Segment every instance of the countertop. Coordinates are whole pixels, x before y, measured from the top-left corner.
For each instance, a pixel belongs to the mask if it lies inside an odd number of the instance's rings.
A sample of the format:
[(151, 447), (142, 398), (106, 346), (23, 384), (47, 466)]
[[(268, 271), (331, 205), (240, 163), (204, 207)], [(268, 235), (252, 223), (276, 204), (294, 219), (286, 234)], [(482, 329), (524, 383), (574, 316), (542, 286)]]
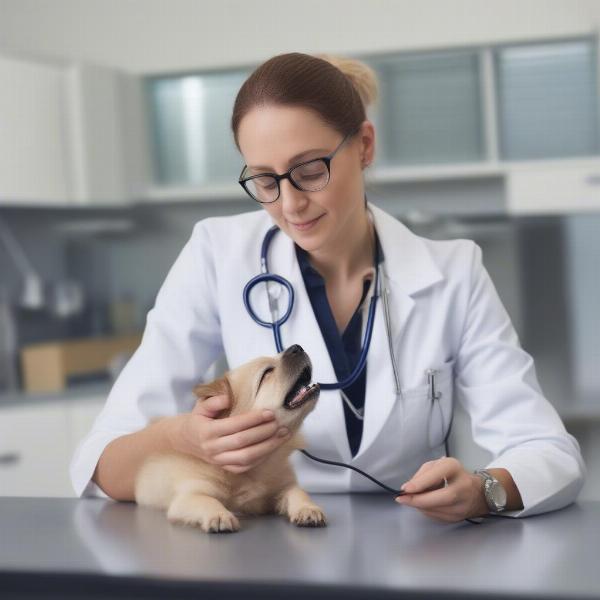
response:
[(89, 398), (107, 397), (112, 387), (112, 381), (109, 377), (99, 379), (70, 384), (65, 390), (54, 392), (40, 393), (29, 393), (24, 391), (4, 392), (0, 392), (0, 407), (15, 405), (29, 405), (39, 403), (43, 403), (74, 399), (79, 400)]
[(490, 517), (477, 526), (468, 523), (446, 524), (430, 520), (411, 508), (397, 505), (390, 496), (377, 494), (312, 494), (328, 515), (329, 526), (321, 529), (298, 528), (277, 515), (241, 519), (241, 532), (229, 534), (206, 534), (194, 528), (170, 524), (162, 511), (104, 499), (0, 498), (0, 588), (11, 598), (87, 597), (93, 592), (93, 598), (229, 598), (317, 598), (466, 598), (485, 594), (487, 598), (600, 598), (600, 573), (597, 548), (600, 537), (600, 502), (581, 502), (551, 513), (520, 519)]

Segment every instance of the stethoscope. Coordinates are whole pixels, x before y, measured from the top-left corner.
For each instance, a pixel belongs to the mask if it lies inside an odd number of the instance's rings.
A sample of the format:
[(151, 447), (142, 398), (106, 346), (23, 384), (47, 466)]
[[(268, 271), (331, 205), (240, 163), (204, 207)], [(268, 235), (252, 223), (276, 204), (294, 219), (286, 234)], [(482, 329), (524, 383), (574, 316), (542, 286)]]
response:
[[(260, 273), (248, 281), (244, 287), (243, 294), (244, 306), (253, 320), (261, 326), (272, 330), (277, 351), (282, 353), (281, 327), (290, 317), (294, 303), (294, 290), (292, 284), (282, 276), (269, 272), (268, 261), (268, 251), (273, 238), (280, 229), (275, 224), (266, 233), (261, 246), (260, 261)], [(382, 289), (382, 282), (384, 278), (380, 276), (383, 261), (375, 265), (375, 276), (374, 289), (370, 302), (364, 340), (359, 358), (351, 374), (342, 381), (333, 383), (319, 383), (321, 389), (330, 390), (340, 389), (341, 396), (357, 419), (364, 420), (364, 410), (358, 410), (350, 401), (342, 389), (356, 381), (365, 367), (372, 336), (377, 300), (381, 296), (383, 303), (385, 325), (390, 356), (393, 369), (396, 393), (402, 396), (400, 381), (393, 347), (389, 303), (389, 288)], [(271, 320), (267, 321), (259, 317), (252, 307), (250, 295), (254, 287), (262, 283), (266, 284), (268, 303)], [(404, 494), (404, 491), (391, 488), (355, 466), (319, 458), (302, 449), (300, 451), (308, 457), (322, 463), (351, 469), (366, 477), (382, 488), (390, 492), (396, 497)], [(287, 309), (281, 318), (278, 318), (279, 310), (278, 306), (282, 288), (286, 290), (289, 298)], [(432, 398), (433, 402), (439, 397), (435, 390), (434, 372), (428, 371), (428, 382), (433, 394)], [(447, 435), (445, 442), (447, 456), (447, 439)], [(465, 519), (473, 523), (477, 522)]]
[[(261, 273), (250, 280), (245, 286), (243, 292), (243, 299), (246, 309), (254, 321), (263, 327), (272, 329), (276, 348), (278, 352), (283, 352), (283, 344), (281, 338), (281, 327), (288, 319), (291, 314), (294, 303), (294, 288), (288, 280), (278, 275), (269, 272), (268, 261), (268, 250), (274, 236), (279, 230), (278, 226), (274, 225), (267, 232), (262, 242), (260, 259)], [(360, 376), (366, 365), (367, 358), (370, 347), (377, 304), (377, 300), (381, 297), (383, 302), (385, 326), (394, 376), (396, 394), (401, 395), (401, 388), (392, 340), (389, 305), (389, 290), (386, 286), (382, 291), (381, 263), (375, 265), (375, 276), (374, 289), (370, 302), (367, 321), (362, 348), (357, 362), (351, 373), (343, 381), (332, 383), (318, 383), (323, 390), (339, 390), (344, 401), (356, 418), (360, 420), (364, 420), (364, 409), (357, 409), (349, 400), (343, 390), (354, 383)], [(271, 320), (267, 321), (259, 317), (253, 309), (250, 297), (253, 288), (263, 282), (267, 289), (268, 302)], [(282, 288), (286, 290), (289, 299), (287, 309), (281, 318), (277, 318), (279, 313), (278, 306)]]

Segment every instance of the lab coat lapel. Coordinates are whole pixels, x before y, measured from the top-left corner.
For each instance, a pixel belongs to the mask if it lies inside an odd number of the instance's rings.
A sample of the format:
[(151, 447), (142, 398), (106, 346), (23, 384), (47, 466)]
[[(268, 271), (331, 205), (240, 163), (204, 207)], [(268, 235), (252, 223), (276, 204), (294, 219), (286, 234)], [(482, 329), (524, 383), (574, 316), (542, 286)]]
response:
[[(366, 371), (365, 408), (361, 445), (355, 459), (359, 459), (373, 443), (387, 420), (397, 400), (396, 389), (394, 374), (390, 356), (388, 338), (386, 330), (383, 300), (380, 296), (378, 300), (371, 343), (368, 355)], [(399, 305), (395, 299), (396, 305), (394, 309), (390, 306), (391, 318), (393, 325), (393, 338), (395, 342), (413, 310), (415, 302), (410, 296), (403, 296)], [(399, 290), (390, 279), (385, 276), (385, 286), (390, 290), (389, 297), (399, 299)], [(363, 323), (366, 323), (368, 308), (363, 314)], [(395, 348), (395, 355), (398, 360), (398, 353)]]
[[(443, 276), (432, 259), (423, 241), (392, 216), (369, 203), (369, 207), (371, 211), (385, 259), (383, 271), (383, 288), (388, 290), (391, 335), (396, 361), (402, 360), (402, 353), (408, 349), (401, 347), (402, 334), (415, 307), (415, 301), (411, 295), (443, 279)], [(388, 418), (396, 402), (401, 401), (397, 393), (386, 328), (383, 301), (381, 297), (377, 303), (373, 334), (367, 362), (365, 401), (365, 417), (363, 423), (363, 433), (360, 448), (353, 460), (359, 460), (374, 443)], [(366, 323), (368, 303), (364, 303), (363, 324)], [(398, 372), (401, 372), (401, 364), (397, 364)]]
[[(281, 328), (282, 345), (284, 349), (294, 344), (300, 344), (310, 357), (313, 368), (313, 381), (330, 383), (337, 381), (334, 368), (304, 284), (296, 256), (293, 240), (280, 231), (274, 237), (269, 250), (269, 271), (280, 274), (291, 282), (295, 293), (294, 305), (288, 321)], [(303, 424), (302, 431), (306, 441), (306, 448), (320, 456), (348, 461), (351, 457), (347, 436), (344, 412), (338, 390), (321, 390), (320, 397), (315, 408), (306, 418)]]

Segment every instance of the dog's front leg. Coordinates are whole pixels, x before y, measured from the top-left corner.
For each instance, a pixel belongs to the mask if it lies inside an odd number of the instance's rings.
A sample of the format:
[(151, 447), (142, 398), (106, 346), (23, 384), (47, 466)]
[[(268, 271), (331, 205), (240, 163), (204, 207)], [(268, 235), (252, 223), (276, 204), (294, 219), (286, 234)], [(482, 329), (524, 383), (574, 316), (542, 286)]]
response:
[(297, 484), (293, 484), (282, 492), (277, 502), (277, 509), (278, 513), (288, 517), (290, 522), (298, 526), (307, 527), (322, 527), (326, 526), (326, 518), (321, 507), (315, 504), (307, 493), (301, 488)]
[(167, 514), (169, 522), (200, 527), (203, 532), (234, 532), (239, 530), (240, 526), (239, 522), (235, 515), (231, 512), (216, 498), (207, 492), (211, 486), (197, 482), (189, 482), (180, 486), (168, 507)]

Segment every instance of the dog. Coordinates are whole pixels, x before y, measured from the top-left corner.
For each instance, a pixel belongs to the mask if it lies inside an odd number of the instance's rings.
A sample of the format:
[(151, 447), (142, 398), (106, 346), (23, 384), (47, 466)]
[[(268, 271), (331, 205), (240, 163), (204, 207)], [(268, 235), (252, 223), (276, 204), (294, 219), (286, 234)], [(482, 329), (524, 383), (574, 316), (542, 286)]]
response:
[(288, 458), (293, 451), (304, 447), (304, 440), (298, 431), (304, 419), (315, 407), (320, 392), (319, 383), (311, 384), (312, 366), (309, 357), (299, 345), (294, 345), (273, 357), (260, 357), (229, 371), (213, 382), (196, 386), (193, 391), (200, 400), (223, 393), (230, 397), (230, 406), (219, 414), (218, 418), (232, 416), (256, 409), (272, 409), (279, 425), (287, 427), (292, 434), (290, 439), (277, 448), (261, 463), (242, 473), (232, 473), (214, 464), (210, 464), (194, 456), (174, 451), (155, 453), (147, 457), (137, 473), (135, 483), (135, 499), (138, 504), (166, 510), (169, 522), (197, 527), (206, 532), (233, 532), (239, 530), (240, 524), (237, 515), (281, 514), (296, 526), (321, 527), (326, 526), (326, 518), (322, 510), (299, 485)]

